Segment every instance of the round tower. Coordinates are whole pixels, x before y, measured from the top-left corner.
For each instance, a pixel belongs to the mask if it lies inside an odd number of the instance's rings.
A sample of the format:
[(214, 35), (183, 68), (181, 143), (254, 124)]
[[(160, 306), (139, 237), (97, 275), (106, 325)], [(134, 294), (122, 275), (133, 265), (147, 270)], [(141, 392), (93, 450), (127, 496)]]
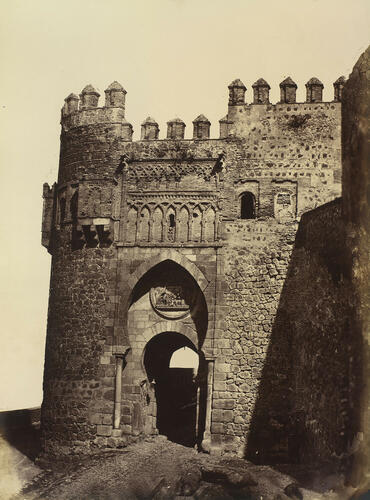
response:
[(132, 136), (132, 126), (124, 119), (124, 88), (116, 83), (105, 91), (109, 96), (106, 107), (98, 107), (98, 92), (91, 86), (86, 86), (80, 95), (79, 109), (77, 95), (71, 94), (66, 100), (63, 108), (58, 182), (51, 190), (44, 187), (43, 242), (52, 256), (52, 262), (43, 388), (44, 396), (42, 407), (42, 451), (49, 457), (83, 451), (99, 438), (99, 426), (104, 422), (112, 425), (114, 401), (110, 394), (113, 390), (114, 367), (107, 362), (113, 354), (111, 321), (115, 281), (111, 263), (115, 255), (112, 244), (117, 227), (117, 197), (120, 193), (120, 187), (117, 183), (117, 172), (122, 162), (121, 155)]

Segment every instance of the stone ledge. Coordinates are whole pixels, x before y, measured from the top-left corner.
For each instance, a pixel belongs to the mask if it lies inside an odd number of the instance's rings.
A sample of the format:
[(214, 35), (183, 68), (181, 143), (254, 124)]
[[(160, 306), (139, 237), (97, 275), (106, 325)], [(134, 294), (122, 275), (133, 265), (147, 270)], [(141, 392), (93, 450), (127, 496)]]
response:
[(198, 242), (190, 243), (191, 242), (183, 243), (172, 243), (165, 242), (167, 243), (159, 242), (141, 242), (133, 243), (127, 242), (119, 241), (114, 244), (118, 247), (141, 248), (170, 248), (168, 249), (175, 248), (217, 248), (225, 246), (223, 242), (212, 242), (196, 243)]

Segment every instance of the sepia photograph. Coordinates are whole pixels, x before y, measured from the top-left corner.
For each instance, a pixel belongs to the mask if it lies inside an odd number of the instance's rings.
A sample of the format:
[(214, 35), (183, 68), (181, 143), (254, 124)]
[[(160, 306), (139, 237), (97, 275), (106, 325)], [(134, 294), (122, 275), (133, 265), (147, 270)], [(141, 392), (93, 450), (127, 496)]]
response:
[(370, 9), (369, 0), (63, 0), (1, 0), (0, 5), (0, 187), (1, 229), (0, 290), (0, 500), (344, 500), (370, 498), (369, 340), (370, 332)]

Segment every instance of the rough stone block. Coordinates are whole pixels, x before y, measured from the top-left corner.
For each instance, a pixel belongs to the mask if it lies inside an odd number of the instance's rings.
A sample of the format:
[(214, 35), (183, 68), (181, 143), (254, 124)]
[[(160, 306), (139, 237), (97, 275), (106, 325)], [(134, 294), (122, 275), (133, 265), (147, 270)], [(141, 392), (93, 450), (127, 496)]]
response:
[(215, 401), (214, 402), (214, 408), (229, 410), (231, 410), (234, 408), (235, 402), (234, 400), (230, 399), (220, 399)]
[(97, 435), (100, 436), (111, 436), (112, 432), (112, 426), (110, 425), (97, 425)]
[(100, 363), (103, 365), (107, 365), (110, 364), (111, 360), (110, 356), (102, 356), (100, 359)]
[(225, 410), (224, 412), (223, 410), (222, 418), (224, 422), (232, 422), (233, 420), (233, 411), (229, 410)]
[(222, 381), (216, 381), (215, 379), (214, 385), (214, 389), (217, 391), (225, 391), (226, 389), (226, 382)]
[(224, 421), (223, 416), (223, 411), (219, 409), (213, 409), (212, 414), (212, 422), (222, 422)]
[(91, 424), (101, 424), (103, 420), (103, 415), (99, 413), (95, 413), (91, 415), (89, 419)]
[(213, 422), (211, 426), (211, 432), (217, 434), (223, 434), (225, 429), (224, 428), (224, 424), (220, 422)]
[(102, 424), (107, 425), (112, 425), (112, 419), (113, 419), (112, 415), (106, 414), (104, 416), (103, 414)]
[(122, 416), (122, 423), (125, 424), (132, 424), (132, 416), (130, 414), (126, 414)]

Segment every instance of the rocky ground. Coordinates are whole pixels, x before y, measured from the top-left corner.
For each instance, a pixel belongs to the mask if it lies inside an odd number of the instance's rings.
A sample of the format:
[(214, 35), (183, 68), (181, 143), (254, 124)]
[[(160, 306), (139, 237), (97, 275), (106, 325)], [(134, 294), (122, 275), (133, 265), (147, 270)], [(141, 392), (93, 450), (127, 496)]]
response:
[(171, 442), (162, 436), (158, 436), (120, 450), (107, 450), (96, 455), (75, 461), (55, 470), (32, 470), (33, 478), (29, 480), (20, 493), (7, 497), (0, 495), (1, 499), (26, 500), (46, 499), (51, 500), (186, 500), (249, 499), (268, 500), (301, 499), (308, 500), (321, 499), (334, 500), (351, 498), (354, 491), (343, 487), (343, 480), (340, 475), (330, 474), (326, 471), (312, 471), (302, 468), (282, 472), (268, 466), (258, 466), (244, 460), (230, 457), (220, 457), (199, 453), (194, 450)]

